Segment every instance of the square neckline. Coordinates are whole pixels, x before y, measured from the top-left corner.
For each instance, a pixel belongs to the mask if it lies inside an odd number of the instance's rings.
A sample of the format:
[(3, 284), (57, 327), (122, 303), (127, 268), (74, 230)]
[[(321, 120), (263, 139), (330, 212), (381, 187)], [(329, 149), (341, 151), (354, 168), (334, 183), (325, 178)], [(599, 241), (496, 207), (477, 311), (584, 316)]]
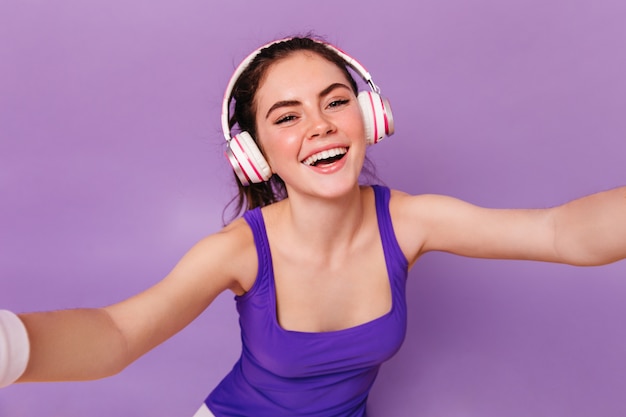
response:
[[(387, 282), (391, 297), (391, 306), (387, 312), (368, 321), (344, 328), (325, 331), (308, 331), (293, 329), (287, 329), (282, 326), (278, 319), (278, 312), (276, 288), (272, 254), (270, 248), (265, 221), (262, 210), (258, 207), (252, 210), (258, 212), (257, 218), (262, 230), (262, 236), (263, 242), (259, 242), (264, 250), (260, 253), (258, 244), (257, 247), (257, 255), (259, 259), (259, 269), (254, 283), (248, 292), (239, 296), (235, 296), (235, 300), (244, 300), (251, 293), (256, 292), (257, 288), (261, 285), (259, 277), (265, 272), (269, 274), (268, 279), (271, 315), (271, 322), (275, 329), (282, 333), (302, 337), (320, 337), (325, 335), (332, 336), (336, 336), (342, 334), (349, 334), (363, 330), (365, 328), (374, 326), (380, 322), (388, 319), (396, 312), (398, 303), (397, 296), (394, 291), (394, 284), (392, 281), (393, 271), (388, 258), (387, 250), (383, 241), (383, 215), (380, 211), (385, 196), (382, 191), (382, 187), (373, 184), (371, 187), (374, 193), (374, 200), (378, 232), (381, 241), (385, 263), (385, 269), (387, 273)], [(397, 242), (394, 235), (394, 242), (397, 247)], [(262, 266), (268, 269), (262, 272)], [(403, 260), (408, 264), (406, 260), (403, 255)], [(261, 264), (263, 257), (265, 262)]]

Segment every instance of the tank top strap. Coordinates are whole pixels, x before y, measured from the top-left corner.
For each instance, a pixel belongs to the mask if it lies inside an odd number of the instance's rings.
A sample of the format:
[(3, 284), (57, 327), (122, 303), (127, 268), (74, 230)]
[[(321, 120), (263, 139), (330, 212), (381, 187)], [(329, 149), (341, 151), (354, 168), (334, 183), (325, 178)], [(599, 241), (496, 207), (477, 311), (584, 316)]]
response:
[(250, 292), (261, 284), (259, 281), (267, 279), (269, 277), (273, 277), (273, 273), (272, 260), (268, 237), (267, 236), (266, 228), (260, 206), (251, 210), (246, 211), (243, 216), (252, 231), (258, 259), (258, 271), (256, 280)]
[(398, 243), (393, 227), (391, 216), (389, 209), (390, 195), (391, 193), (388, 187), (380, 185), (372, 185), (375, 196), (376, 214), (385, 257), (388, 267), (398, 272), (408, 269), (408, 262)]

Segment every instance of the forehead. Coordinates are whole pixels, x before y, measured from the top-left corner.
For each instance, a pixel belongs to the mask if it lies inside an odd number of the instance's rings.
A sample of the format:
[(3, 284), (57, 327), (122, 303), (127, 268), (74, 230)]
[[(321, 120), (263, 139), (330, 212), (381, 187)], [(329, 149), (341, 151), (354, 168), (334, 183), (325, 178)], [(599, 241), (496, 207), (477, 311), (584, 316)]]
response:
[(298, 51), (270, 65), (260, 83), (257, 93), (257, 103), (264, 98), (270, 99), (275, 98), (285, 99), (284, 95), (304, 94), (308, 92), (318, 93), (332, 83), (339, 82), (351, 86), (344, 72), (334, 63), (314, 52), (308, 51)]

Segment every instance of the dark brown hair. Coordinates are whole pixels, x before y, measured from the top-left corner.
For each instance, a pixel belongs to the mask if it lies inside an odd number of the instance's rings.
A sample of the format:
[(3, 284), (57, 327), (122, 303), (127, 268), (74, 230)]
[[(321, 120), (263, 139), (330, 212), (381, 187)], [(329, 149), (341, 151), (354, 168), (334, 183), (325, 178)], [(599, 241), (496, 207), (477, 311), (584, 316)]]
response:
[[(336, 52), (325, 46), (324, 41), (311, 35), (307, 35), (300, 37), (294, 37), (273, 43), (261, 50), (254, 58), (241, 74), (233, 87), (232, 96), (234, 103), (234, 109), (229, 124), (231, 129), (235, 127), (239, 131), (247, 131), (254, 139), (258, 146), (262, 149), (256, 137), (256, 93), (268, 70), (275, 63), (299, 51), (308, 51), (316, 54), (334, 64), (343, 71), (355, 94), (359, 93), (357, 84), (348, 69), (347, 64)], [(238, 195), (233, 198), (226, 208), (234, 206), (230, 221), (244, 211), (265, 206), (281, 200), (287, 197), (287, 193), (284, 181), (276, 173), (268, 181), (260, 183), (253, 183), (247, 186), (243, 186), (235, 175), (238, 188)], [(375, 177), (373, 164), (366, 158), (364, 170), (366, 174)]]

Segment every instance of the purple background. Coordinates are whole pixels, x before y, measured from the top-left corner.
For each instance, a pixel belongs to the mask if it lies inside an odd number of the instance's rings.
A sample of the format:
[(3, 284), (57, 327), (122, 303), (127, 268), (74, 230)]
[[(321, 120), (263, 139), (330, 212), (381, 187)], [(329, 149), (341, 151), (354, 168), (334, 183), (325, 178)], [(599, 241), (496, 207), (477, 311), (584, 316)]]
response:
[[(369, 4), (361, 0), (301, 2), (282, 0), (258, 1), (30, 1), (11, 0), (0, 2), (0, 307), (20, 311), (107, 305), (131, 295), (158, 281), (196, 240), (220, 228), (222, 209), (234, 192), (219, 125), (219, 109), (223, 89), (235, 65), (256, 46), (276, 37), (314, 30), (359, 59), (368, 68), (394, 107), (397, 134), (369, 151), (387, 185), (414, 193), (443, 193), (491, 207), (544, 207), (625, 183), (626, 127), (626, 3), (622, 0), (394, 0)], [(474, 260), (429, 253), (413, 269), (408, 285), (410, 333), (400, 353), (384, 366), (370, 399), (371, 416), (525, 416), (624, 416), (626, 384), (626, 262), (592, 269), (528, 262)], [(0, 417), (189, 416), (231, 367), (240, 349), (232, 295), (224, 294), (190, 327), (113, 378), (85, 383), (23, 384), (0, 390)]]

